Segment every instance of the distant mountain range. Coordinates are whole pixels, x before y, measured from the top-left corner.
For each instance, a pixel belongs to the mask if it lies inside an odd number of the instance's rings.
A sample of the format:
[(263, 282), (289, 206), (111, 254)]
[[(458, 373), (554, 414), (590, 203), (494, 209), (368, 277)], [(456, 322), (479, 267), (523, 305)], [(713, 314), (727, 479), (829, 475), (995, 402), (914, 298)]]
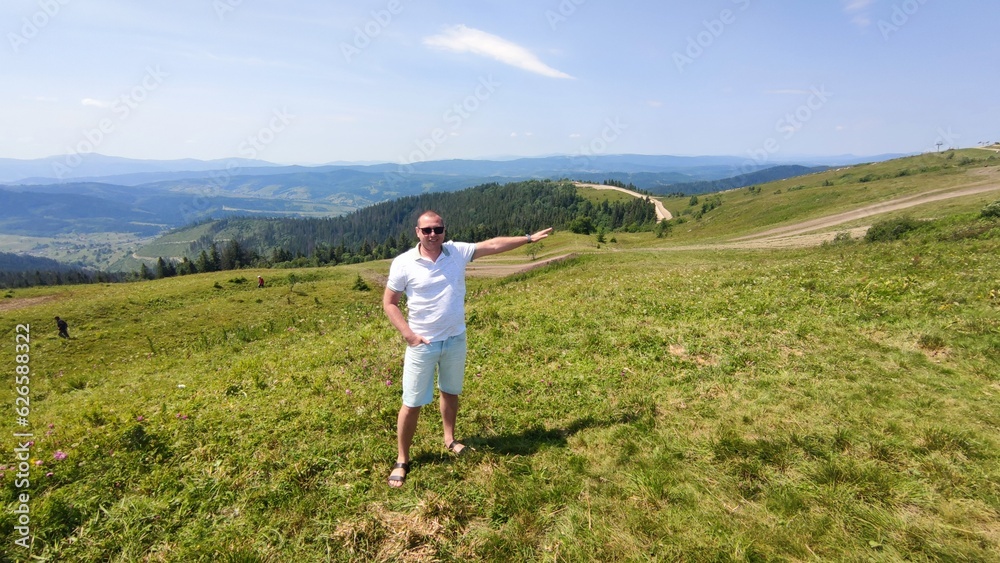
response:
[(378, 174), (424, 174), (454, 176), (530, 178), (549, 178), (563, 174), (651, 173), (676, 174), (679, 181), (715, 180), (783, 164), (810, 166), (835, 166), (881, 161), (904, 156), (900, 154), (885, 154), (870, 156), (841, 155), (837, 156), (809, 157), (758, 163), (744, 157), (730, 156), (608, 155), (535, 157), (506, 160), (449, 160), (399, 164), (343, 163), (315, 166), (281, 165), (264, 161), (233, 158), (212, 160), (181, 159), (177, 160), (141, 160), (93, 154), (79, 156), (54, 156), (40, 159), (26, 160), (0, 158), (0, 185), (43, 185), (85, 181), (131, 186), (164, 181), (203, 178), (211, 174), (215, 176), (260, 176), (301, 172), (325, 172), (340, 169), (348, 169)]
[[(137, 185), (133, 183), (115, 181), (111, 178), (140, 174), (166, 174), (180, 172), (204, 173), (213, 170), (224, 170), (231, 167), (250, 168), (279, 166), (265, 161), (241, 159), (210, 160), (206, 161), (194, 159), (164, 160), (140, 160), (94, 154), (66, 155), (29, 160), (0, 158), (0, 184), (43, 184), (62, 183), (84, 179), (126, 185)], [(144, 180), (138, 183), (144, 183), (152, 180)]]
[(339, 215), (380, 202), (428, 192), (453, 191), (488, 183), (504, 183), (538, 179), (571, 179), (599, 183), (610, 179), (630, 184), (654, 194), (710, 192), (809, 173), (827, 167), (885, 160), (901, 155), (849, 156), (805, 159), (793, 164), (758, 164), (743, 157), (627, 155), (559, 156), (505, 160), (450, 160), (400, 164), (344, 164), (313, 166), (285, 166), (258, 160), (232, 159), (204, 161), (190, 159), (161, 161), (137, 160), (88, 154), (75, 161), (65, 156), (34, 160), (0, 159), (0, 197), (0, 234), (44, 237), (70, 233), (123, 232), (148, 235), (208, 218), (246, 215), (255, 216), (315, 217)]

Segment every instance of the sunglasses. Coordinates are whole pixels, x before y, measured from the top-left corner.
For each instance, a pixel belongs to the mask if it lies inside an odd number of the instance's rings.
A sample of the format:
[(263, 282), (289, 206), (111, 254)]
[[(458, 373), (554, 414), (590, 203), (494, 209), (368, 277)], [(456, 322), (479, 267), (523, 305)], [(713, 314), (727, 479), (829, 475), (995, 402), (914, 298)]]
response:
[(428, 235), (432, 232), (436, 234), (442, 234), (446, 228), (442, 226), (438, 226), (436, 227), (417, 227), (424, 235)]

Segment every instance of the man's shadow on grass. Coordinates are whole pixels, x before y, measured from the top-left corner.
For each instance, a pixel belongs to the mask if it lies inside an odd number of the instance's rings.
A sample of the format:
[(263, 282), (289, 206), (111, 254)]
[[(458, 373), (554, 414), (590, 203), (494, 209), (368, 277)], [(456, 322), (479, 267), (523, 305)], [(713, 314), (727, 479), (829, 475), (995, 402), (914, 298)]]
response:
[[(570, 437), (583, 430), (594, 428), (602, 428), (633, 422), (641, 417), (631, 414), (623, 414), (612, 417), (598, 418), (587, 416), (576, 420), (562, 428), (545, 428), (539, 423), (518, 433), (481, 438), (471, 436), (461, 442), (474, 449), (473, 455), (487, 453), (502, 455), (526, 456), (535, 454), (544, 447), (566, 447)], [(451, 454), (441, 454), (423, 453), (414, 460), (424, 464), (440, 462), (455, 456)]]

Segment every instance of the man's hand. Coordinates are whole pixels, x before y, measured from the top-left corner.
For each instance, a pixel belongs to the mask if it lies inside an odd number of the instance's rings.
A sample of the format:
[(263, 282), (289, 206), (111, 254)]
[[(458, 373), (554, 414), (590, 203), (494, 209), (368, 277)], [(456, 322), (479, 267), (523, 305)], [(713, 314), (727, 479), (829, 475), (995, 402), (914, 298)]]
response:
[(400, 333), (409, 346), (416, 346), (422, 344), (428, 344), (431, 342), (426, 338), (413, 332), (409, 326), (399, 306), (399, 302), (403, 292), (396, 292), (391, 290), (387, 287), (384, 292), (383, 297), (383, 307), (384, 311), (391, 323)]
[(541, 231), (535, 233), (528, 237), (529, 241), (533, 243), (541, 240), (548, 237), (554, 229), (552, 228), (548, 228)]
[(426, 338), (415, 333), (411, 332), (408, 336), (404, 336), (404, 340), (406, 341), (409, 346), (413, 347), (422, 344), (430, 344), (430, 341)]

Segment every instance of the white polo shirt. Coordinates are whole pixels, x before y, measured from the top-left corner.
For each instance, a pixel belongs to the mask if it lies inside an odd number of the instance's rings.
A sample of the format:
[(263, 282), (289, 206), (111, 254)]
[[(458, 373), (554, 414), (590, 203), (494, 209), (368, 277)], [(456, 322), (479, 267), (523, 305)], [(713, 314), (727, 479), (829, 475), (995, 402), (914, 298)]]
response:
[(442, 251), (436, 262), (422, 256), (419, 251), (419, 245), (396, 257), (391, 264), (386, 288), (392, 291), (405, 293), (407, 297), (408, 315), (407, 322), (413, 331), (433, 342), (442, 340), (462, 334), (466, 329), (465, 323), (464, 300), (466, 291), (465, 272), (467, 264), (472, 261), (476, 248), (476, 244), (449, 241), (442, 244)]

